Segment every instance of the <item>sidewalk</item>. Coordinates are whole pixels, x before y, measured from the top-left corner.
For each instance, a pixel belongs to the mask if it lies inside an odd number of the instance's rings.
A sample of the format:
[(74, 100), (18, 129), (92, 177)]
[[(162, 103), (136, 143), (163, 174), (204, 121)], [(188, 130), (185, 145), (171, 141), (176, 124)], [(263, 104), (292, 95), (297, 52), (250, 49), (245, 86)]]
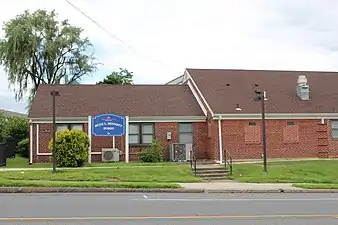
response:
[(196, 189), (194, 190), (202, 189), (206, 191), (220, 191), (224, 190), (231, 191), (273, 191), (277, 192), (282, 191), (294, 191), (305, 190), (301, 188), (294, 187), (289, 183), (242, 183), (234, 181), (226, 181), (225, 182), (221, 182), (199, 183), (180, 183), (181, 186), (186, 189)]

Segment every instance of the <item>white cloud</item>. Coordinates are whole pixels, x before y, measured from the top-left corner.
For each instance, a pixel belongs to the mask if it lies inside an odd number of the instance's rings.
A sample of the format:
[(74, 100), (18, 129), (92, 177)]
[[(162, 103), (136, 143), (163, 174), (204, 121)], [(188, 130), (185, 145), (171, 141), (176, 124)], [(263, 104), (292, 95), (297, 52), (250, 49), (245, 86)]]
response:
[[(335, 15), (338, 10), (338, 3), (334, 0), (276, 0), (272, 1), (260, 0), (240, 0), (236, 1), (224, 0), (199, 1), (193, 0), (95, 0), (69, 0), (88, 14), (113, 34), (117, 34), (120, 38), (137, 50), (136, 52), (112, 38), (64, 1), (42, 0), (27, 1), (23, 0), (13, 0), (7, 2), (5, 6), (0, 8), (0, 22), (7, 20), (22, 12), (26, 9), (34, 10), (39, 8), (50, 9), (56, 9), (62, 19), (67, 18), (74, 24), (84, 28), (84, 34), (89, 37), (94, 44), (97, 51), (97, 56), (104, 64), (100, 71), (87, 79), (85, 83), (98, 81), (109, 71), (124, 67), (134, 72), (136, 83), (164, 83), (181, 74), (186, 67), (209, 68), (221, 68), (323, 70), (335, 70), (338, 65), (338, 30)], [(7, 91), (8, 85), (4, 82), (0, 82), (0, 95)], [(0, 108), (9, 107), (9, 102), (0, 101)], [(0, 71), (0, 79), (5, 79)], [(151, 56), (150, 60), (145, 55)]]

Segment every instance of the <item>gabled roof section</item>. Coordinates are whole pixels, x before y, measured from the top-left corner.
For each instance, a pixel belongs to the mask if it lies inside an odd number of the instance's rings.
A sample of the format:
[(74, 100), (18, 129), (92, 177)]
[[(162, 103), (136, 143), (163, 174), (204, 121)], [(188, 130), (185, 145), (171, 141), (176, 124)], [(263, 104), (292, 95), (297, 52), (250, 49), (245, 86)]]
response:
[(183, 79), (184, 75), (180, 75), (182, 76), (177, 77), (166, 83), (166, 85), (171, 85), (182, 84), (183, 83)]
[(27, 115), (23, 113), (20, 113), (16, 112), (3, 109), (0, 109), (0, 113), (3, 113), (4, 116), (9, 117), (27, 117)]
[[(215, 114), (227, 114), (236, 113), (236, 105), (239, 104), (242, 109), (242, 113), (261, 113), (260, 102), (253, 101), (256, 95), (254, 90), (266, 91), (269, 100), (266, 103), (266, 109), (267, 113), (338, 113), (338, 72), (300, 71), (246, 70), (203, 69), (187, 69), (189, 73)], [(298, 75), (306, 75), (308, 81), (310, 93), (310, 100), (305, 101), (298, 98), (296, 90)]]
[(128, 116), (142, 117), (143, 116), (149, 117), (154, 116), (204, 116), (204, 115), (188, 86), (186, 85), (111, 85), (102, 84), (98, 85), (40, 85), (38, 89), (29, 114), (29, 118), (37, 118), (52, 117), (52, 97), (50, 93), (53, 89), (59, 91), (60, 96), (56, 97), (56, 117), (86, 117), (90, 115), (94, 116), (103, 113), (111, 113)]

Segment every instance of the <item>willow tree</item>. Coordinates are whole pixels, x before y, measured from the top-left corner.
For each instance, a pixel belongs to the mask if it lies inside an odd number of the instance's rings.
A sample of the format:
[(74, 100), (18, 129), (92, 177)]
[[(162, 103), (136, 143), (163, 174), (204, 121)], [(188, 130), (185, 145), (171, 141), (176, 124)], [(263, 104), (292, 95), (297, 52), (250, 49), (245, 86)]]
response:
[(127, 69), (123, 69), (121, 67), (119, 72), (115, 71), (108, 75), (103, 79), (104, 80), (96, 83), (98, 84), (116, 84), (125, 85), (129, 85), (133, 84), (133, 72), (129, 72)]
[(27, 11), (4, 23), (3, 29), (4, 33), (4, 37), (0, 41), (0, 63), (4, 68), (7, 74), (9, 83), (15, 92), (16, 100), (21, 100), (26, 93), (30, 91), (29, 102), (30, 104), (40, 84), (75, 84), (80, 82), (82, 77), (93, 72), (98, 66), (91, 50), (92, 45), (88, 39), (80, 37), (84, 29), (70, 25), (68, 20), (59, 21), (54, 10), (50, 12), (43, 10), (38, 10), (32, 13)]

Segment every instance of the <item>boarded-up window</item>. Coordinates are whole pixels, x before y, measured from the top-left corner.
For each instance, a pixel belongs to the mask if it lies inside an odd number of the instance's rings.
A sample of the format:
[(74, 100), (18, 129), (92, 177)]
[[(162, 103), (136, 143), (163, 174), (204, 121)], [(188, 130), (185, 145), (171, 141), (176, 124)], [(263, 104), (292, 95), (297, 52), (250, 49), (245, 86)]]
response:
[(260, 126), (256, 125), (256, 123), (254, 122), (249, 122), (245, 127), (245, 143), (250, 144), (259, 144), (261, 140), (260, 131)]
[(288, 121), (286, 126), (283, 129), (283, 142), (286, 143), (298, 143), (299, 141), (299, 136), (298, 125), (297, 125), (292, 121)]

